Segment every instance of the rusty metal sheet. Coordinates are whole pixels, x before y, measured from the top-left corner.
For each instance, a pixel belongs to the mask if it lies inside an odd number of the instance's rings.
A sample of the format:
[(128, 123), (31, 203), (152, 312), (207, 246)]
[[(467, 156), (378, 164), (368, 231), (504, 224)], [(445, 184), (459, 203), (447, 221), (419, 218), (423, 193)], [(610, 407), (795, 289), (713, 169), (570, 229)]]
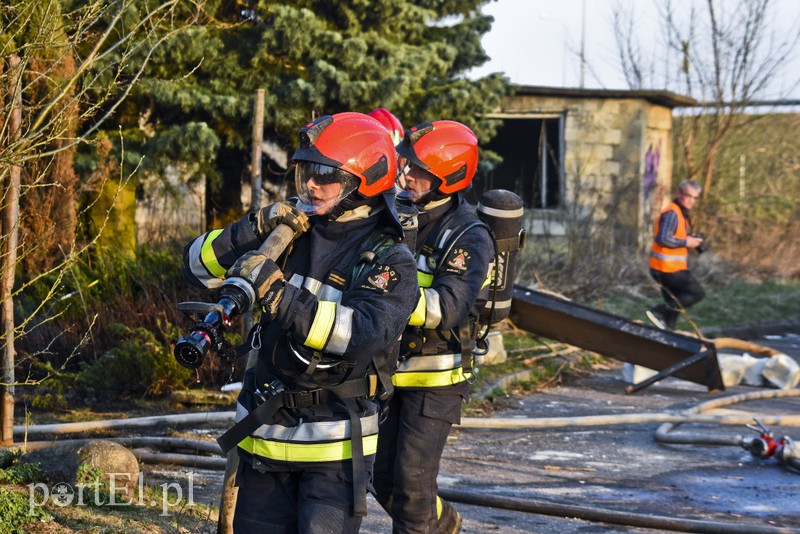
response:
[[(517, 285), (514, 289), (510, 318), (516, 326), (535, 334), (566, 343), (610, 357), (660, 371), (668, 370), (670, 375), (707, 386), (710, 391), (724, 389), (715, 348), (713, 342), (631, 321), (616, 315), (532, 289)], [(692, 364), (681, 368), (681, 364), (688, 361)]]

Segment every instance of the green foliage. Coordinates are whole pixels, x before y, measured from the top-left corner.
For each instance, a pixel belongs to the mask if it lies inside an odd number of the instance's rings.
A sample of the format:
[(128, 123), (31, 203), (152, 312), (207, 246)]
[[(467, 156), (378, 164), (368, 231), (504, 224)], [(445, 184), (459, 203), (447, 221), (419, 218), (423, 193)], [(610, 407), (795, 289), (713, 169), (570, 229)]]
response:
[(217, 209), (240, 211), (238, 190), (249, 159), (253, 93), (258, 87), (266, 91), (265, 136), (290, 152), (296, 144), (296, 130), (314, 116), (352, 110), (366, 112), (377, 107), (387, 107), (407, 126), (441, 118), (459, 120), (472, 127), (484, 142), (493, 135), (498, 123), (480, 117), (496, 108), (507, 89), (507, 80), (496, 74), (477, 81), (466, 80), (464, 73), (488, 60), (479, 40), (490, 28), (492, 19), (480, 13), (487, 0), (425, 2), (389, 0), (272, 0), (245, 3), (222, 0), (205, 4), (203, 21), (171, 36), (166, 45), (156, 50), (144, 77), (118, 116), (132, 162), (146, 155), (141, 171), (162, 174), (169, 167), (182, 168), (184, 176), (204, 177), (215, 187), (212, 202)]
[[(714, 253), (761, 276), (800, 277), (800, 240), (785, 238), (796, 235), (800, 229), (800, 173), (796, 172), (800, 164), (800, 140), (794, 133), (800, 125), (800, 114), (737, 115), (737, 127), (729, 132), (720, 143), (710, 187), (704, 193), (704, 201), (693, 209), (693, 227), (706, 235)], [(674, 142), (686, 137), (693, 121), (702, 121), (695, 140), (699, 146), (706, 142), (713, 116), (677, 117), (674, 124)], [(688, 165), (683, 151), (676, 151), (673, 174), (676, 181), (686, 178)]]
[(103, 470), (86, 463), (82, 463), (78, 468), (76, 472), (76, 483), (79, 484), (91, 485), (100, 484), (104, 484), (105, 480)]
[(98, 246), (131, 255), (135, 254), (136, 238), (136, 225), (131, 223), (135, 220), (136, 201), (135, 192), (135, 183), (131, 181), (107, 180), (103, 185), (89, 212), (91, 222), (89, 230), (91, 235), (95, 236), (99, 235)]
[[(688, 311), (688, 317), (702, 329), (712, 327), (728, 327), (760, 324), (800, 322), (800, 281), (770, 281), (763, 283), (753, 283), (726, 277), (720, 281), (709, 280), (704, 270), (700, 269), (695, 271), (706, 288), (706, 298)], [(593, 303), (593, 305), (619, 315), (646, 322), (645, 310), (662, 300), (653, 282), (641, 289), (633, 292), (631, 288), (610, 290), (604, 299)], [(690, 326), (682, 318), (677, 326), (681, 329), (686, 329)]]
[(690, 314), (695, 322), (703, 326), (737, 326), (751, 324), (786, 323), (792, 322), (800, 323), (800, 281), (775, 282), (775, 281), (757, 284), (740, 281), (733, 281), (721, 287), (712, 287), (707, 292), (706, 298), (690, 310)]
[[(15, 491), (10, 491), (0, 486), (0, 534), (10, 534), (20, 532), (22, 527), (27, 524), (51, 520), (50, 516), (42, 506), (32, 506), (27, 496)], [(26, 485), (42, 481), (42, 476), (39, 464), (15, 464), (19, 454), (15, 453), (10, 456), (14, 458), (11, 465), (0, 470), (0, 484), (17, 485)], [(3, 465), (7, 465), (4, 459)]]
[[(170, 350), (157, 340), (154, 333), (144, 328), (134, 328), (118, 323), (108, 325), (109, 332), (116, 333), (120, 341), (118, 346), (110, 350), (95, 362), (85, 365), (78, 375), (77, 384), (81, 387), (94, 389), (99, 392), (119, 394), (140, 394), (147, 393), (159, 395), (187, 384), (192, 372), (177, 363)], [(173, 333), (178, 338), (178, 333), (175, 329)]]
[(38, 482), (42, 480), (42, 475), (39, 463), (23, 464), (14, 464), (8, 467), (0, 470), (0, 483), (13, 484), (26, 484)]
[[(66, 409), (68, 405), (68, 401), (64, 394), (60, 392), (55, 393), (51, 391), (36, 391), (33, 397), (32, 404), (33, 408), (34, 408), (46, 411), (53, 411)], [(63, 382), (59, 381), (50, 381), (60, 386)], [(59, 387), (60, 390), (64, 388)]]
[(15, 534), (19, 532), (23, 526), (42, 521), (48, 521), (52, 518), (42, 506), (30, 506), (28, 497), (19, 493), (0, 488), (0, 534)]
[[(135, 394), (160, 395), (189, 383), (192, 373), (178, 364), (172, 354), (172, 345), (192, 323), (177, 308), (177, 302), (213, 300), (214, 296), (207, 291), (190, 287), (183, 277), (180, 245), (176, 243), (156, 248), (140, 248), (134, 257), (113, 249), (102, 249), (73, 266), (59, 282), (52, 305), (41, 312), (36, 318), (49, 317), (18, 342), (27, 375), (44, 381), (28, 392), (34, 406), (45, 409), (61, 409), (76, 402), (93, 400), (95, 396), (86, 394), (88, 388), (95, 392), (103, 392), (101, 399), (109, 398), (108, 392)], [(201, 380), (207, 384), (223, 383), (229, 371), (217, 358), (211, 357), (201, 371)], [(59, 281), (45, 277), (31, 287), (32, 301), (46, 296), (52, 284)], [(227, 337), (237, 344), (242, 336), (231, 331)]]

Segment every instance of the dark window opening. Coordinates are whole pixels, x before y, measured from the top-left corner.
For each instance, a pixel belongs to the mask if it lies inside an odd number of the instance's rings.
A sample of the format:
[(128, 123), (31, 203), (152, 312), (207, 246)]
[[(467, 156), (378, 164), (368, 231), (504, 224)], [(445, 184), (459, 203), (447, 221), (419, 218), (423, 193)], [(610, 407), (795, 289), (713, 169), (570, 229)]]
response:
[(520, 195), (526, 208), (539, 209), (554, 209), (562, 206), (563, 188), (562, 121), (560, 117), (552, 118), (535, 118), (505, 119), (496, 136), (484, 147), (497, 153), (503, 158), (503, 162), (490, 171), (480, 173), (477, 186), (483, 191), (498, 188), (513, 191)]

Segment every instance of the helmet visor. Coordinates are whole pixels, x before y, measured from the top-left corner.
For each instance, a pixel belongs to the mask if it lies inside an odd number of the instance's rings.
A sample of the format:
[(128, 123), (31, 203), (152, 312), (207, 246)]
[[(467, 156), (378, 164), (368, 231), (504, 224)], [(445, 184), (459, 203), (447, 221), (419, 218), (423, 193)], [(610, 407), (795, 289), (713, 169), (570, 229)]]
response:
[(298, 161), (295, 168), (295, 183), (299, 200), (296, 207), (309, 215), (322, 215), (330, 213), (344, 198), (357, 189), (360, 181), (358, 177), (348, 172), (335, 167), (312, 162)]
[(439, 181), (437, 177), (401, 156), (398, 161), (398, 171), (396, 185), (397, 197), (402, 200), (406, 200), (415, 203), (423, 202), (430, 192), (435, 189)]

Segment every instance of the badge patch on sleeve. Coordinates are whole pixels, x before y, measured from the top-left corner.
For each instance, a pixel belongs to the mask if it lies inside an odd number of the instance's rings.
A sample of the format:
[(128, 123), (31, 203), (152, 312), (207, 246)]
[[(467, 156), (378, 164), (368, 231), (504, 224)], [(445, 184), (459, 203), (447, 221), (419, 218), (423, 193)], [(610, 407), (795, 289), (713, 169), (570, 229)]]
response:
[(361, 284), (360, 288), (367, 289), (384, 293), (392, 291), (400, 280), (400, 276), (390, 265), (375, 265), (371, 270), (364, 283)]
[(463, 274), (468, 269), (471, 258), (471, 254), (463, 248), (457, 248), (453, 250), (445, 261), (444, 270), (449, 273), (456, 274)]

